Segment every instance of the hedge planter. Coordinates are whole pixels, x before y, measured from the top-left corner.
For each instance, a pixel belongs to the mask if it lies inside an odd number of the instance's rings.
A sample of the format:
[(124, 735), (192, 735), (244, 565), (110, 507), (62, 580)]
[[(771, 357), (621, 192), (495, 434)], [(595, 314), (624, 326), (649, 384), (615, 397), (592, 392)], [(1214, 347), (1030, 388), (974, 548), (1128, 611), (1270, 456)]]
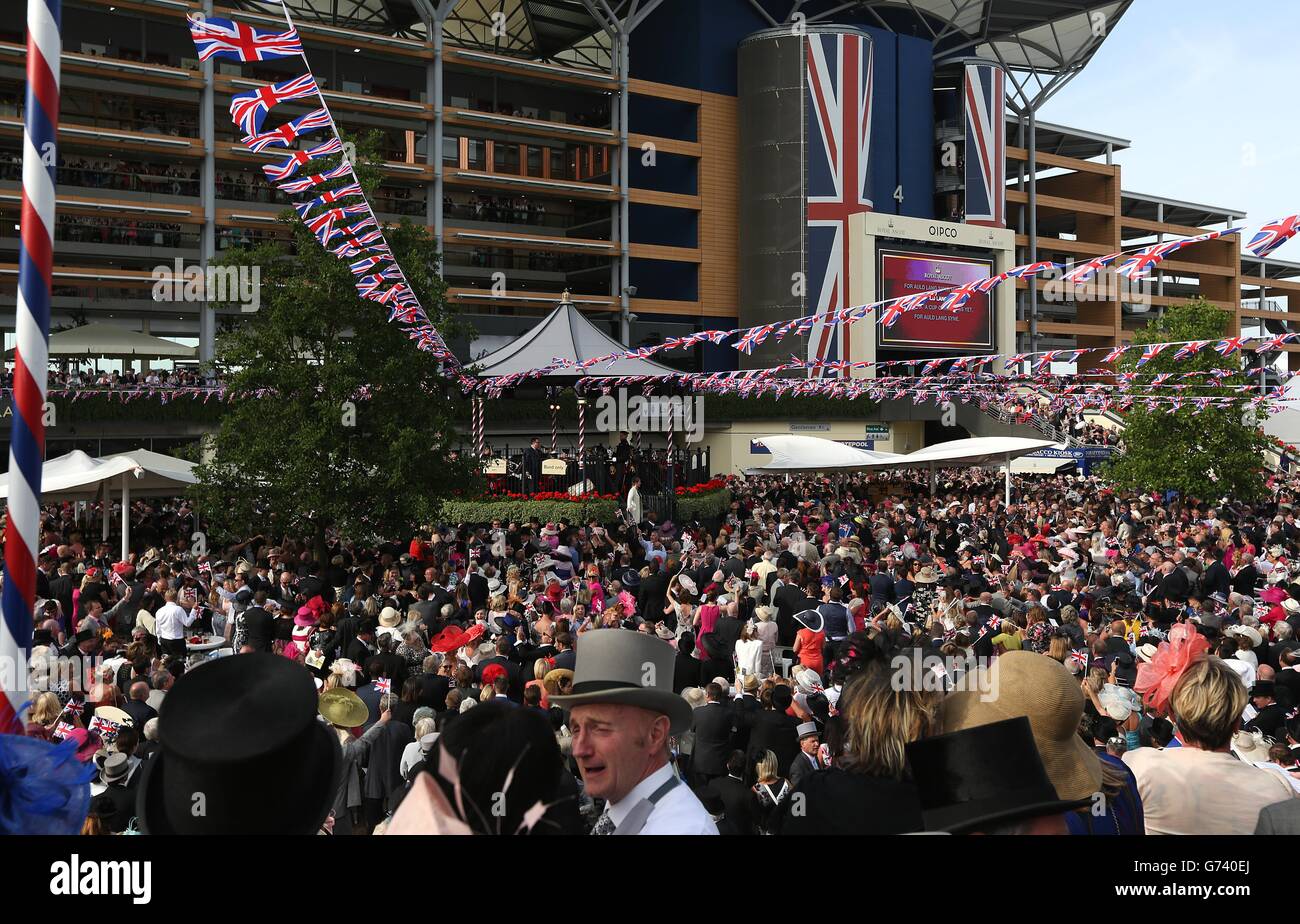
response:
[(542, 523), (566, 520), (571, 524), (584, 523), (594, 518), (603, 524), (618, 519), (619, 506), (617, 499), (595, 498), (579, 500), (542, 500), (495, 498), (447, 501), (443, 504), (439, 519), (451, 523), (486, 523), (498, 518), (504, 522), (526, 522), (534, 517)]

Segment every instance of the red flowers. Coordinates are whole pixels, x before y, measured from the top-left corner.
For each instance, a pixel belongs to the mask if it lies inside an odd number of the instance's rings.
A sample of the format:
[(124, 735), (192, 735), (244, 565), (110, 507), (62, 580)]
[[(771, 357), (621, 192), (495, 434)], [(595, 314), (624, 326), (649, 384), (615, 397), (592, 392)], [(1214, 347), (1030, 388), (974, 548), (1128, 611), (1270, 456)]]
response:
[(497, 500), (504, 499), (526, 501), (564, 501), (578, 503), (601, 499), (616, 499), (617, 495), (612, 493), (604, 494), (594, 491), (576, 495), (563, 491), (543, 491), (545, 492), (529, 493), (508, 492), (487, 495), (482, 499), (489, 500)]
[(709, 481), (691, 487), (679, 486), (675, 489), (676, 496), (693, 496), (708, 493), (719, 490), (726, 486), (726, 480), (722, 478), (714, 478)]

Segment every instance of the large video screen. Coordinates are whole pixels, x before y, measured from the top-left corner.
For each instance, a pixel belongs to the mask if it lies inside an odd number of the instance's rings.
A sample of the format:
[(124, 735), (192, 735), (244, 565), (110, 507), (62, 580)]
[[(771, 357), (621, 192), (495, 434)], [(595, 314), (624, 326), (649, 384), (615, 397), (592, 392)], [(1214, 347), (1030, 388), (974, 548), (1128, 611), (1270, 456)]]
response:
[[(906, 313), (890, 328), (877, 324), (878, 349), (962, 350), (989, 351), (994, 347), (993, 313), (989, 293), (975, 293), (958, 311), (939, 310), (937, 302)], [(878, 253), (878, 300), (890, 300), (919, 292), (945, 289), (993, 276), (993, 261), (989, 259), (881, 249)]]

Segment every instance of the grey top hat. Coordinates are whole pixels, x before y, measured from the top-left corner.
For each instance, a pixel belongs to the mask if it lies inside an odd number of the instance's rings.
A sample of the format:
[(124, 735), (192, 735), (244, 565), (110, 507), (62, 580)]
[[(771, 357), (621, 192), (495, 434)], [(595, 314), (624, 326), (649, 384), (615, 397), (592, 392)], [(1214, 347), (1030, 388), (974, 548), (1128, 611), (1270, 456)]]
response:
[(671, 733), (679, 734), (689, 727), (691, 720), (691, 706), (683, 698), (672, 691), (676, 650), (663, 640), (641, 633), (618, 629), (603, 629), (583, 634), (578, 646), (572, 694), (562, 696), (551, 696), (549, 702), (567, 709), (586, 704), (615, 704), (635, 706), (669, 716)]

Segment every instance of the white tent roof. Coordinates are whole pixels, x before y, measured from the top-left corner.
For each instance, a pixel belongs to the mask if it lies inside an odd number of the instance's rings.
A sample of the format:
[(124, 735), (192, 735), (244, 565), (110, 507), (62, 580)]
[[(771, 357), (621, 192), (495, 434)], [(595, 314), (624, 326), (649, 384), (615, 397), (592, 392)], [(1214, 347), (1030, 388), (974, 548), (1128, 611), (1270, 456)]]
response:
[(947, 463), (951, 464), (978, 465), (1003, 463), (1008, 456), (1013, 459), (1056, 445), (1049, 440), (1008, 437), (984, 437), (950, 441), (923, 448), (907, 455), (900, 460), (904, 466), (939, 464)]
[(90, 323), (75, 328), (50, 334), (48, 354), (52, 357), (61, 356), (109, 357), (136, 356), (151, 358), (195, 358), (197, 349), (171, 341), (106, 323)]
[(773, 459), (767, 464), (748, 469), (753, 472), (847, 471), (885, 466), (901, 461), (906, 457), (896, 454), (863, 450), (831, 440), (801, 435), (779, 434), (762, 437), (755, 441), (768, 449)]
[(1283, 390), (1284, 400), (1280, 407), (1265, 420), (1262, 429), (1267, 434), (1281, 439), (1293, 445), (1300, 444), (1300, 391), (1300, 378), (1293, 378), (1285, 385)]
[[(136, 495), (174, 493), (198, 481), (193, 473), (194, 463), (145, 450), (94, 459), (78, 449), (67, 454), (48, 460), (42, 468), (42, 498), (47, 501), (82, 499), (95, 495), (104, 481), (127, 473), (131, 474), (129, 485), (131, 493)], [(8, 497), (9, 473), (0, 475), (0, 497)]]
[[(598, 329), (566, 299), (535, 326), (505, 346), (475, 361), (472, 365), (480, 378), (503, 376), (542, 368), (561, 358), (579, 362), (628, 349)], [(675, 370), (647, 360), (628, 358), (608, 363), (601, 363), (588, 369), (566, 368), (555, 370), (544, 377), (569, 379), (590, 376), (627, 376), (672, 374)]]

